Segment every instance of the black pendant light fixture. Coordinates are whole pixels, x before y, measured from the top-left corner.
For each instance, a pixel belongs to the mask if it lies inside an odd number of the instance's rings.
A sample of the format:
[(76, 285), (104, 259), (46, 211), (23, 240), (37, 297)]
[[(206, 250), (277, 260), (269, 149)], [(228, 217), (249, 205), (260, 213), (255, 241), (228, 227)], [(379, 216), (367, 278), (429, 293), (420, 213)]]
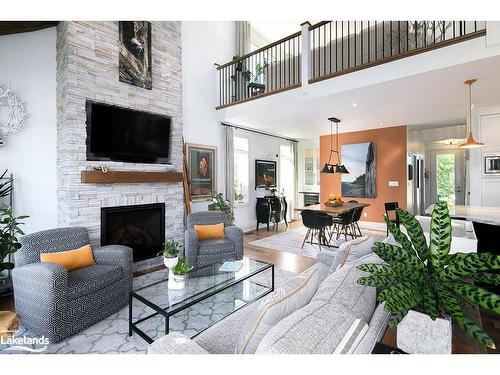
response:
[[(340, 164), (340, 160), (338, 148), (338, 127), (340, 120), (334, 117), (328, 118), (331, 123), (330, 142), (330, 150), (328, 162), (326, 163), (320, 173), (327, 173), (331, 174), (336, 173), (344, 173), (348, 174), (349, 172), (343, 164)], [(336, 149), (334, 150), (332, 145), (333, 141), (333, 123), (337, 124), (336, 125)], [(332, 164), (332, 154), (336, 154), (337, 164)]]

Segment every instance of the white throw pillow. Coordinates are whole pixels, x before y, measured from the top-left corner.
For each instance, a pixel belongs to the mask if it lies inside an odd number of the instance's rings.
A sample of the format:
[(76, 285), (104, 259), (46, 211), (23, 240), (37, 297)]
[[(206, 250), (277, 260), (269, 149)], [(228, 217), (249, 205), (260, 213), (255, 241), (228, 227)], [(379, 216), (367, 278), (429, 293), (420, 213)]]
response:
[(251, 354), (255, 353), (259, 344), (268, 331), (280, 321), (304, 306), (308, 304), (318, 288), (318, 273), (316, 267), (307, 270), (287, 281), (284, 286), (276, 290), (272, 293), (260, 300), (259, 305), (250, 315), (244, 325), (237, 344), (235, 354)]
[(339, 246), (339, 248), (333, 261), (329, 272), (330, 274), (334, 272), (346, 264), (350, 263), (372, 252), (373, 252), (374, 241), (373, 237), (369, 235), (345, 242)]
[(352, 354), (368, 330), (368, 326), (367, 323), (360, 319), (356, 319), (353, 323), (348, 331), (342, 340), (336, 348), (333, 354)]

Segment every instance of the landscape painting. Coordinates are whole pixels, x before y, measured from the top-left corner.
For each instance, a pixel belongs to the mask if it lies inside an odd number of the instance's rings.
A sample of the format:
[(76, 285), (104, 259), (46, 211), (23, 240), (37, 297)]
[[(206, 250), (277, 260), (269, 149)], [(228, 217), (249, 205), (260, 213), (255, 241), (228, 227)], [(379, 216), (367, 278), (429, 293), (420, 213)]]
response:
[(146, 21), (119, 21), (119, 81), (147, 89), (152, 89), (151, 51), (151, 24)]
[(371, 142), (367, 143), (348, 144), (342, 145), (341, 151), (342, 161), (349, 171), (349, 174), (342, 174), (341, 192), (343, 197), (376, 198), (376, 155), (375, 144)]
[(259, 160), (255, 160), (255, 188), (274, 188), (277, 186), (276, 179), (276, 167), (277, 163), (275, 161)]

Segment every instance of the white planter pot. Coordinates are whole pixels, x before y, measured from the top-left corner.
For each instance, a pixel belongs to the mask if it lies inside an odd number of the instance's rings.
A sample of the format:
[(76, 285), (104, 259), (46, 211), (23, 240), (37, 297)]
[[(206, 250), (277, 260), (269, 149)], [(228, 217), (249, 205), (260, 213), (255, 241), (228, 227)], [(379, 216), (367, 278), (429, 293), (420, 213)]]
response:
[(184, 289), (185, 285), (185, 280), (184, 276), (177, 276), (173, 274), (171, 270), (169, 270), (168, 284), (168, 288), (170, 289), (177, 290)]
[(397, 344), (398, 348), (408, 353), (417, 354), (451, 354), (452, 350), (452, 325), (450, 317), (446, 319), (438, 318), (434, 321), (427, 315), (411, 309), (401, 322), (397, 325)]
[(164, 257), (164, 263), (165, 267), (169, 268), (170, 269), (174, 267), (178, 262), (178, 257), (172, 258), (168, 258)]

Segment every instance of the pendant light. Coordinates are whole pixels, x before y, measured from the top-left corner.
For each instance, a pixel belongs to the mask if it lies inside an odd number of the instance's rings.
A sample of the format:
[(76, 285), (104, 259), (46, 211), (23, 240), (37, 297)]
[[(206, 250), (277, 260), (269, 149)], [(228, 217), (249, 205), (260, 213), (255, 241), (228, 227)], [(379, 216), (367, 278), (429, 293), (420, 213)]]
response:
[(472, 128), (472, 101), (471, 88), (472, 84), (476, 82), (476, 79), (471, 79), (464, 82), (464, 84), (468, 85), (469, 91), (469, 106), (468, 110), (467, 129), (467, 141), (464, 143), (459, 145), (460, 148), (478, 148), (484, 146), (484, 143), (477, 142), (473, 137)]
[[(338, 125), (340, 122), (340, 120), (334, 117), (328, 118), (331, 123), (330, 142), (330, 149), (328, 162), (326, 163), (320, 173), (327, 173), (331, 174), (336, 173), (344, 173), (348, 174), (349, 172), (343, 164), (340, 164), (340, 159), (338, 149)], [(333, 139), (333, 123), (337, 124), (336, 125), (336, 149), (334, 150), (332, 145)], [(332, 154), (336, 154), (337, 160), (337, 164), (332, 164)]]

